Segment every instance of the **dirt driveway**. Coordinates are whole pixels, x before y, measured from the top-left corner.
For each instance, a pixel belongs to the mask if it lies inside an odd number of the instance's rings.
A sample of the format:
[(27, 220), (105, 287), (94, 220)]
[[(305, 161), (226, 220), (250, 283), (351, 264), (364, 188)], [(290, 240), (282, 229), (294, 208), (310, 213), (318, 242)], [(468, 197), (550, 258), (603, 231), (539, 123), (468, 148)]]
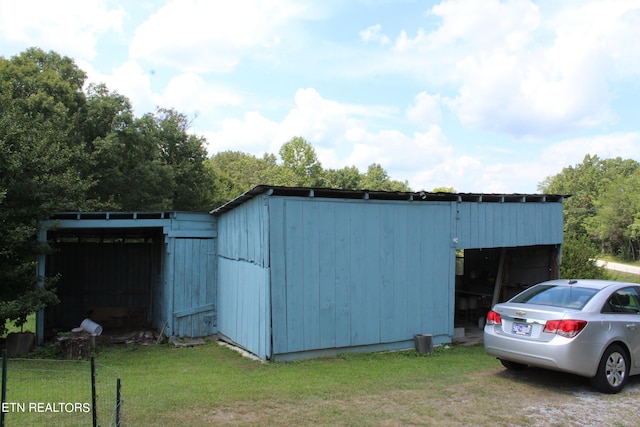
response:
[[(505, 379), (509, 379), (514, 388), (511, 401), (505, 394), (500, 399), (506, 408), (521, 416), (521, 422), (512, 420), (500, 425), (555, 426), (640, 426), (640, 412), (638, 408), (640, 396), (640, 376), (631, 377), (625, 389), (620, 394), (608, 395), (595, 391), (591, 386), (588, 379), (566, 374), (532, 368), (520, 372), (511, 372), (504, 370), (499, 370), (496, 375)], [(529, 392), (524, 394), (517, 392), (523, 386), (529, 388)]]

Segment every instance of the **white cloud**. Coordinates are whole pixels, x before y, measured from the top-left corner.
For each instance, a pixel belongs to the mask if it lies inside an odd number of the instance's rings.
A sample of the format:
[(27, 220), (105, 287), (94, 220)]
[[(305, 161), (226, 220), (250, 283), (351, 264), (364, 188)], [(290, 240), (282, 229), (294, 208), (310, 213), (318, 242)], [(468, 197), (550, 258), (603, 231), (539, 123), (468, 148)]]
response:
[(211, 72), (228, 72), (234, 69), (242, 56), (247, 54), (250, 49), (256, 47), (269, 49), (280, 44), (282, 39), (281, 33), (288, 22), (307, 15), (307, 7), (304, 3), (287, 0), (239, 0), (231, 2), (212, 2), (204, 0), (171, 0), (138, 28), (130, 46), (130, 56), (135, 59), (142, 59), (151, 63), (171, 66), (180, 70), (204, 73)]
[(406, 113), (409, 120), (417, 125), (421, 127), (439, 122), (441, 118), (441, 111), (440, 109), (441, 99), (440, 95), (431, 95), (424, 91), (416, 95), (414, 104), (408, 107)]
[(339, 139), (348, 129), (357, 126), (356, 120), (349, 115), (349, 106), (333, 101), (322, 98), (314, 88), (298, 89), (295, 95), (295, 101), (296, 107), (289, 112), (280, 126), (280, 137), (284, 142), (294, 136), (303, 136), (318, 146), (333, 145), (332, 141)]
[(553, 170), (550, 174), (560, 173), (563, 167), (579, 164), (583, 161), (585, 154), (597, 155), (601, 158), (611, 158), (620, 157), (626, 159), (635, 159), (640, 161), (640, 132), (617, 132), (614, 133), (571, 139), (559, 142), (550, 146), (543, 151), (541, 160)]
[[(536, 184), (554, 171), (553, 167), (545, 158), (538, 160), (511, 152), (504, 154), (497, 153), (491, 156), (475, 157), (461, 152), (449, 142), (442, 129), (432, 122), (423, 122), (424, 131), (409, 133), (391, 129), (372, 130), (365, 119), (368, 111), (367, 106), (356, 106), (325, 99), (314, 88), (298, 89), (294, 98), (295, 104), (281, 121), (266, 119), (261, 113), (254, 111), (245, 113), (243, 119), (227, 119), (222, 121), (221, 130), (203, 133), (209, 143), (209, 154), (227, 150), (237, 150), (260, 156), (265, 153), (277, 154), (282, 144), (295, 136), (302, 136), (312, 144), (324, 168), (338, 169), (347, 166), (356, 166), (363, 174), (371, 163), (381, 164), (393, 179), (409, 181), (409, 185), (416, 190), (424, 189), (428, 191), (436, 187), (451, 186), (462, 192), (500, 193), (505, 192), (534, 192)], [(416, 95), (416, 105), (428, 105), (434, 101), (427, 93)], [(373, 117), (377, 117), (380, 106), (376, 106), (370, 112)]]
[(390, 43), (390, 38), (381, 32), (381, 28), (382, 28), (380, 24), (376, 24), (365, 29), (359, 32), (360, 37), (362, 41), (366, 42), (375, 41), (379, 42), (382, 45), (386, 45)]
[(365, 167), (373, 163), (378, 163), (389, 169), (409, 171), (413, 172), (428, 166), (436, 165), (452, 153), (452, 147), (446, 142), (446, 138), (438, 126), (433, 126), (425, 132), (415, 132), (411, 136), (396, 130), (384, 130), (377, 132), (363, 132), (351, 137), (350, 141), (354, 147), (352, 152), (348, 159), (348, 163)]
[(230, 89), (223, 86), (218, 86), (213, 83), (205, 81), (202, 77), (194, 73), (184, 73), (171, 79), (167, 85), (164, 92), (161, 97), (160, 105), (169, 106), (183, 112), (207, 112), (222, 106), (238, 105), (242, 103), (242, 97)]
[(113, 8), (107, 0), (90, 1), (80, 0), (67, 0), (63, 2), (57, 2), (42, 0), (24, 0), (20, 1), (8, 0), (0, 0), (0, 37), (5, 43), (14, 44), (20, 51), (25, 46), (37, 46), (45, 50), (53, 50), (66, 55), (78, 58), (93, 59), (96, 55), (96, 45), (99, 37), (110, 31), (118, 32), (122, 31), (123, 20), (127, 16), (121, 7)]
[(612, 85), (617, 78), (628, 78), (640, 74), (640, 18), (640, 3), (636, 0), (576, 2), (566, 3), (536, 3), (525, 0), (489, 0), (481, 2), (473, 0), (444, 0), (429, 10), (430, 22), (437, 24), (434, 30), (401, 31), (382, 66), (375, 71), (421, 74), (431, 85), (440, 84), (442, 89), (452, 90), (456, 93), (441, 100), (457, 115), (461, 122), (473, 128), (520, 136), (546, 137), (550, 135), (611, 124), (617, 119), (610, 105), (616, 95)]
[(563, 58), (556, 62), (550, 56), (550, 52), (538, 52), (527, 55), (514, 55), (501, 50), (468, 58), (458, 63), (457, 72), (464, 79), (457, 96), (447, 103), (458, 116), (462, 122), (475, 127), (517, 135), (544, 135), (609, 123), (613, 119), (609, 109), (610, 96), (605, 76), (600, 69), (601, 65), (597, 58), (585, 57), (571, 64)]
[(161, 93), (154, 92), (152, 86), (154, 75), (146, 72), (136, 61), (127, 61), (120, 66), (111, 70), (111, 74), (104, 74), (97, 71), (87, 61), (79, 60), (77, 65), (88, 74), (87, 83), (105, 83), (110, 90), (115, 90), (119, 93), (129, 98), (138, 116), (155, 111), (157, 106), (174, 109), (190, 117), (209, 121), (216, 111), (223, 107), (240, 105), (243, 101), (243, 97), (231, 89), (206, 80), (194, 73), (186, 73), (177, 75), (169, 80)]
[(264, 117), (258, 112), (252, 111), (250, 112), (245, 112), (243, 119), (224, 119), (221, 123), (221, 130), (217, 131), (203, 132), (203, 136), (207, 139), (209, 155), (213, 155), (219, 152), (230, 150), (243, 152), (258, 156), (260, 156), (265, 153), (277, 153), (282, 142), (277, 146), (277, 139), (279, 124)]
[[(267, 151), (276, 154), (284, 143), (296, 136), (302, 136), (313, 145), (320, 157), (320, 153), (327, 153), (336, 149), (350, 129), (357, 128), (359, 121), (351, 115), (366, 114), (364, 107), (342, 104), (322, 98), (314, 88), (298, 89), (294, 97), (295, 105), (279, 123), (265, 118), (258, 111), (246, 112), (243, 119), (227, 119), (222, 121), (221, 130), (205, 134), (210, 141), (210, 147), (212, 154), (216, 152), (231, 149), (244, 151), (257, 156)], [(374, 108), (373, 115), (377, 114), (378, 109)]]
[(104, 83), (110, 90), (114, 90), (127, 97), (130, 101), (137, 115), (141, 116), (146, 113), (154, 111), (156, 106), (160, 105), (167, 108), (170, 106), (159, 103), (160, 97), (153, 93), (151, 86), (150, 75), (146, 73), (138, 63), (134, 61), (128, 61), (118, 67), (111, 70), (111, 74), (103, 74), (94, 69), (91, 64), (82, 60), (77, 61), (78, 66), (86, 72), (88, 77), (87, 83)]
[(481, 51), (499, 46), (509, 51), (517, 51), (527, 46), (531, 38), (531, 32), (540, 26), (541, 16), (538, 6), (527, 0), (511, 0), (507, 1), (487, 0), (480, 2), (472, 0), (446, 0), (432, 7), (430, 13), (440, 18), (442, 23), (437, 30), (427, 35), (419, 33), (417, 40), (424, 39), (432, 49), (438, 49), (455, 47), (457, 51), (467, 53)]
[[(543, 135), (591, 127), (611, 122), (614, 118), (609, 106), (612, 97), (608, 80), (616, 63), (614, 53), (618, 48), (610, 41), (619, 39), (621, 34), (619, 24), (627, 12), (636, 13), (639, 3), (621, 2), (612, 7), (612, 2), (595, 2), (583, 7), (566, 8), (548, 22), (554, 26), (550, 43), (533, 46), (524, 51), (515, 51), (500, 45), (463, 58), (456, 64), (456, 74), (462, 83), (457, 96), (449, 104), (463, 122), (476, 127), (519, 135)], [(627, 24), (623, 30), (626, 37), (640, 38), (640, 26), (632, 30)]]
[(640, 3), (636, 0), (621, 0), (613, 2), (605, 0), (598, 0), (580, 4), (578, 7), (564, 9), (552, 19), (556, 26), (557, 39), (553, 50), (558, 57), (566, 57), (568, 63), (577, 62), (593, 53), (601, 53), (607, 61), (605, 65), (612, 65), (620, 75), (638, 75), (640, 71), (640, 44), (636, 42), (640, 34)]

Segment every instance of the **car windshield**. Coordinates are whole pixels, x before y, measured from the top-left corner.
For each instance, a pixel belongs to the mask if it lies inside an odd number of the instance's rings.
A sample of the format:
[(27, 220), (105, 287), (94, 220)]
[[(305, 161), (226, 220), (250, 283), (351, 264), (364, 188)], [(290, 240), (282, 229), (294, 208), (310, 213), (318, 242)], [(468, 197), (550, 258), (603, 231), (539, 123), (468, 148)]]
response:
[(569, 286), (547, 285), (536, 285), (512, 298), (509, 302), (554, 306), (559, 307), (576, 309), (580, 310), (598, 291), (597, 289)]

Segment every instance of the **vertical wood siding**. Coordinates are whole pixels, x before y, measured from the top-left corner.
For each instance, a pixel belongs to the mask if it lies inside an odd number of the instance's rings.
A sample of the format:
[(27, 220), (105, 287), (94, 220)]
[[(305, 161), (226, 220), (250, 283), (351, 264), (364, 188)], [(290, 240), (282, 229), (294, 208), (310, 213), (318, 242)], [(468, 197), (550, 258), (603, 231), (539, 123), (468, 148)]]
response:
[(220, 290), (218, 302), (218, 333), (261, 358), (266, 359), (270, 357), (270, 315), (269, 292), (269, 270), (244, 261), (221, 258), (218, 263), (220, 284)]
[(453, 274), (454, 250), (449, 243), (452, 217), (450, 203), (408, 203), (322, 199), (305, 199), (270, 197), (270, 241), (272, 250), (271, 263), (273, 355), (354, 346), (366, 346), (410, 341), (415, 333), (431, 333), (437, 336), (448, 336), (452, 333), (451, 310), (453, 298)]
[(462, 202), (454, 204), (457, 211), (456, 229), (453, 236), (458, 238), (457, 248), (483, 248), (529, 246), (562, 243), (563, 239), (562, 203), (523, 202), (495, 203)]
[(265, 359), (271, 356), (271, 342), (270, 323), (271, 309), (269, 293), (269, 283), (270, 271), (269, 267), (268, 214), (265, 196), (259, 196), (218, 218), (218, 315), (217, 328), (219, 334), (231, 340), (240, 346)]
[(215, 254), (215, 239), (174, 238), (173, 243), (173, 276), (173, 334), (177, 336), (198, 337), (214, 334), (215, 325), (216, 293)]
[(173, 304), (173, 265), (171, 264), (172, 256), (169, 250), (172, 245), (173, 239), (164, 239), (168, 241), (162, 242), (161, 263), (161, 271), (160, 282), (156, 287), (152, 295), (152, 325), (160, 330), (166, 325), (169, 329), (164, 331), (167, 335), (171, 335), (173, 328), (172, 318)]

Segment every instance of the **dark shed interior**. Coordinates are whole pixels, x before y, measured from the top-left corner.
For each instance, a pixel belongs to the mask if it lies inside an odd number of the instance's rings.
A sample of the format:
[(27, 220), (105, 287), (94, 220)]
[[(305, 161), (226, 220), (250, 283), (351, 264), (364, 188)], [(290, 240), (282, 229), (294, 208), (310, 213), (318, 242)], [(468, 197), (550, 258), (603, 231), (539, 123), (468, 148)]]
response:
[(456, 264), (456, 311), (455, 325), (461, 327), (472, 325), (480, 326), (484, 320), (487, 313), (495, 303), (505, 301), (530, 286), (548, 280), (557, 279), (559, 275), (558, 266), (558, 245), (541, 245), (507, 248), (467, 249), (458, 253)]
[(152, 313), (152, 291), (161, 278), (163, 238), (162, 228), (146, 228), (63, 229), (48, 232), (48, 239), (54, 250), (46, 259), (46, 276), (59, 278), (56, 286), (60, 303), (45, 310), (46, 335), (78, 327), (84, 318), (89, 318), (105, 327), (114, 328), (138, 328), (148, 326)]

